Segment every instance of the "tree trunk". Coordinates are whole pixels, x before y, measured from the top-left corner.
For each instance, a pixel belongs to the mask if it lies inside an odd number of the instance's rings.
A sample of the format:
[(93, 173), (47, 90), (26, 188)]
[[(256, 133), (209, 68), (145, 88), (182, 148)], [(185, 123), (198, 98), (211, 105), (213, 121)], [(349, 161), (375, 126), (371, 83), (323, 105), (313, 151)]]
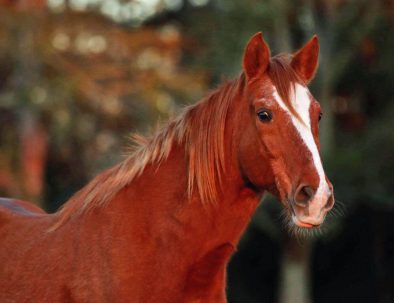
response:
[(312, 301), (310, 295), (310, 265), (311, 241), (307, 240), (302, 244), (291, 236), (287, 241), (286, 248), (282, 258), (280, 280), (281, 278), (279, 289), (279, 303), (311, 303)]

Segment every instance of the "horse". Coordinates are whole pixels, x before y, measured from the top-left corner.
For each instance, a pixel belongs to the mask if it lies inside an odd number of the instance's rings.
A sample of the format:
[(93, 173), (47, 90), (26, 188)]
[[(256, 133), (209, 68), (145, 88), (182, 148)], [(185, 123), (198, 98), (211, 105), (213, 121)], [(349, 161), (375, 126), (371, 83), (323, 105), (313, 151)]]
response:
[(223, 83), (199, 102), (186, 108), (150, 136), (135, 136), (136, 147), (122, 162), (98, 175), (77, 193), (57, 213), (49, 214), (27, 202), (10, 199), (0, 199), (0, 302), (104, 302), (165, 303), (189, 302), (225, 303), (226, 266), (263, 195), (268, 192), (277, 197), (286, 213), (290, 225), (304, 231), (319, 227), (334, 204), (333, 187), (324, 172), (320, 154), (318, 123), (322, 115), (320, 107), (308, 89), (308, 85), (314, 77), (318, 65), (319, 43), (316, 35), (295, 53), (271, 56), (269, 47), (260, 31), (250, 39), (245, 48), (241, 73), (236, 79)]

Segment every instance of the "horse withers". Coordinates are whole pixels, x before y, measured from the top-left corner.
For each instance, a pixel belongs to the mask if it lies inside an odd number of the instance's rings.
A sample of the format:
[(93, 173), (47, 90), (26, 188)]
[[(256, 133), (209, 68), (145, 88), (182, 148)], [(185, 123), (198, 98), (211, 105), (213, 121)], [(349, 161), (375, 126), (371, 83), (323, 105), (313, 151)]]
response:
[(237, 79), (225, 83), (198, 103), (189, 107), (150, 137), (135, 137), (137, 147), (124, 161), (100, 174), (71, 198), (58, 213), (48, 214), (26, 202), (4, 199), (0, 200), (0, 302), (112, 302), (161, 303), (188, 302), (215, 303), (226, 302), (225, 288), (226, 266), (263, 194), (269, 191), (280, 200), (288, 215), (289, 225), (304, 230), (319, 227), (334, 203), (333, 189), (324, 172), (319, 151), (318, 121), (321, 117), (320, 107), (307, 88), (317, 69), (319, 46), (316, 36), (295, 54), (271, 57), (269, 48), (259, 33), (252, 37), (244, 50), (243, 71)]

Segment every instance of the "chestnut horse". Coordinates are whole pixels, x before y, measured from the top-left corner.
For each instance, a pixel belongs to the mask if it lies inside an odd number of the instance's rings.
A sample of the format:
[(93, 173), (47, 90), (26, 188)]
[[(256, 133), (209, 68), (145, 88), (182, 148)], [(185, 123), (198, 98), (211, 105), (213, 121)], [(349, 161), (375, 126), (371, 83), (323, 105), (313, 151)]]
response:
[(317, 37), (313, 37), (304, 47), (294, 54), (271, 57), (269, 48), (259, 32), (252, 37), (245, 49), (242, 73), (237, 79), (224, 84), (200, 102), (189, 107), (149, 138), (136, 137), (137, 147), (123, 162), (99, 175), (77, 193), (56, 214), (48, 214), (26, 202), (6, 199), (0, 199), (0, 302), (109, 302), (160, 303), (188, 302), (215, 303), (226, 302), (225, 288), (226, 266), (264, 192), (270, 192), (277, 196), (287, 211), (290, 224), (304, 230), (319, 227), (334, 203), (332, 186), (325, 175), (319, 152), (318, 120), (321, 116), (320, 107), (307, 88), (317, 69), (319, 46)]

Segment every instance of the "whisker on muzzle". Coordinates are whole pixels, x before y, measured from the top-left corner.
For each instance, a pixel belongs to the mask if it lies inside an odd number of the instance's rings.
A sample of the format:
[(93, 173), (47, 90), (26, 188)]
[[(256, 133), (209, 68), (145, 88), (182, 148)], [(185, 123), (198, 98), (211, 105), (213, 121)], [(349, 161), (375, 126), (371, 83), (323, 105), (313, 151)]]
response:
[(336, 208), (339, 213), (340, 211), (341, 216), (345, 216), (347, 211), (346, 206), (347, 205), (343, 202), (337, 199), (335, 199), (335, 203), (334, 208)]
[(295, 224), (292, 219), (292, 217), (287, 209), (283, 209), (281, 212), (280, 216), (279, 216), (283, 223), (289, 235), (297, 239), (297, 240), (299, 244), (303, 244), (306, 240), (317, 238), (322, 236), (323, 235), (323, 231), (321, 227), (320, 226), (309, 229), (300, 227)]
[(346, 208), (345, 204), (337, 199), (335, 199), (335, 203), (334, 206), (327, 215), (328, 218), (338, 218), (345, 217), (346, 213)]

